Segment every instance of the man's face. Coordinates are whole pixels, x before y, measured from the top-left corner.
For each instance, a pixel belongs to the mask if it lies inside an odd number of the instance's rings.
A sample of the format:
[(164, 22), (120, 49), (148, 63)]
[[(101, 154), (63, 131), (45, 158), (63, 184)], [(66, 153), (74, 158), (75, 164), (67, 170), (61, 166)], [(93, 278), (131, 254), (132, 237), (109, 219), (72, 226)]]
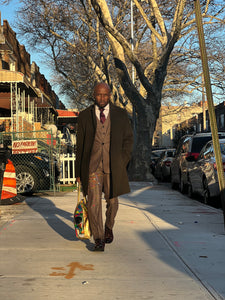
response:
[(109, 85), (103, 84), (101, 83), (96, 86), (94, 90), (94, 96), (96, 104), (101, 108), (105, 107), (108, 103), (109, 103), (111, 94), (110, 89), (108, 86)]

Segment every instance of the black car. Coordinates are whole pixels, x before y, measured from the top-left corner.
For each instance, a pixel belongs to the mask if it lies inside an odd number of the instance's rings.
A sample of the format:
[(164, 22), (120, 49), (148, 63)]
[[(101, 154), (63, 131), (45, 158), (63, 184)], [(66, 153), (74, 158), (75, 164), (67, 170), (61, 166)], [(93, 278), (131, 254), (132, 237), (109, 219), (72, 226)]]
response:
[(151, 153), (151, 161), (150, 168), (153, 175), (155, 172), (155, 167), (157, 163), (157, 162), (160, 158), (160, 156), (166, 149), (164, 148), (162, 149), (153, 149)]
[(16, 175), (17, 193), (24, 194), (31, 194), (38, 191), (43, 190), (49, 190), (51, 187), (53, 182), (57, 180), (59, 175), (59, 171), (55, 162), (51, 163), (51, 162), (48, 156), (42, 153), (24, 153), (19, 154), (11, 154), (9, 158), (13, 163), (15, 168)]

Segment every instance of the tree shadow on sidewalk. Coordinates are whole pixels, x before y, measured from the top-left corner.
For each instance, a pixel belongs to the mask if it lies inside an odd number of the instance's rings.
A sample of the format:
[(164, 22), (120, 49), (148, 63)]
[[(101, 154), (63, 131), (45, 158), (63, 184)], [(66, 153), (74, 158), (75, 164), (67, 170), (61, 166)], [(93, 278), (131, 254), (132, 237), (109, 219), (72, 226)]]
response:
[[(123, 222), (133, 234), (127, 239), (127, 244), (137, 244), (137, 236), (148, 245), (146, 254), (154, 253), (155, 264), (149, 264), (153, 272), (158, 273), (159, 264), (173, 277), (173, 271), (178, 271), (193, 278), (201, 284), (209, 285), (214, 292), (225, 296), (224, 283), (219, 278), (218, 274), (224, 273), (223, 252), (225, 245), (223, 226), (223, 218), (222, 211), (201, 203), (163, 185), (153, 185), (146, 183), (133, 183), (131, 193), (121, 197), (121, 201), (120, 205), (127, 207), (130, 211), (130, 218)], [(134, 247), (133, 252), (142, 259), (143, 253), (139, 252), (139, 247)], [(172, 269), (167, 269), (167, 266), (172, 267)]]
[[(76, 240), (75, 232), (73, 226), (73, 213), (59, 208), (55, 206), (55, 205), (52, 201), (47, 198), (41, 197), (30, 197), (25, 200), (28, 206), (41, 215), (43, 218), (51, 228), (65, 239), (71, 241)], [(72, 225), (67, 224), (66, 220), (70, 222), (71, 224)]]

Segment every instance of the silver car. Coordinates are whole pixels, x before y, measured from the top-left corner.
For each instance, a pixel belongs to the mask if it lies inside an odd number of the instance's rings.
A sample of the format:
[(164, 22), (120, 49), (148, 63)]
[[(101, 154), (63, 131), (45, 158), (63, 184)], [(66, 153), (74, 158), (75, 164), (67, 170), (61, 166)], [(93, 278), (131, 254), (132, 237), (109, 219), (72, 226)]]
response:
[(172, 148), (173, 149), (167, 149), (163, 152), (161, 153), (160, 157), (157, 161), (155, 168), (155, 172), (154, 174), (156, 178), (161, 180), (163, 181), (169, 179), (170, 179), (170, 168), (172, 161), (173, 161), (176, 149)]
[[(188, 188), (188, 181), (189, 169), (193, 167), (193, 161), (197, 159), (200, 152), (205, 144), (211, 140), (212, 140), (212, 133), (194, 133), (196, 134), (187, 135), (183, 136), (179, 141), (173, 162), (171, 164), (171, 184), (172, 188), (179, 188), (182, 193), (186, 193)], [(219, 139), (225, 139), (225, 132), (219, 132), (218, 135)], [(191, 160), (188, 160), (190, 156)]]
[[(209, 141), (202, 149), (196, 161), (192, 165), (189, 169), (188, 184), (188, 193), (191, 198), (194, 193), (200, 194), (203, 198), (205, 203), (207, 204), (212, 202), (213, 198), (215, 198), (214, 201), (220, 201), (220, 193), (217, 172), (216, 163), (213, 145), (213, 141)], [(219, 139), (221, 151), (222, 161), (225, 171), (225, 139)], [(189, 161), (194, 160), (194, 158), (189, 157), (188, 159)]]

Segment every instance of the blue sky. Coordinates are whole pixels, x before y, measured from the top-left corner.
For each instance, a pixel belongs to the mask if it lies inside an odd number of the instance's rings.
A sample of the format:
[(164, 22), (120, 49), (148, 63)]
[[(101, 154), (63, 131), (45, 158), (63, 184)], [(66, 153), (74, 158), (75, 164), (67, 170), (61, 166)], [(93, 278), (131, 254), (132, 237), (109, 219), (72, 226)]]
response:
[[(5, 19), (9, 22), (10, 26), (15, 32), (16, 33), (15, 21), (16, 19), (16, 11), (18, 8), (20, 4), (18, 0), (11, 0), (9, 5), (0, 5), (1, 17), (1, 25), (3, 24), (3, 20)], [(20, 40), (18, 36), (17, 37), (17, 38), (20, 44), (23, 44), (26, 48), (27, 52), (31, 55), (31, 64), (33, 60), (40, 68), (40, 74), (41, 72), (50, 83), (50, 76), (49, 69), (42, 63), (42, 59), (44, 59), (40, 56), (41, 55), (31, 51), (28, 46), (29, 45), (26, 45), (24, 41), (22, 43)]]
[[(19, 0), (11, 0), (9, 5), (4, 5), (0, 4), (1, 20), (1, 25), (3, 24), (3, 20), (6, 19), (9, 23), (10, 27), (13, 29), (16, 34), (17, 32), (15, 24), (16, 16), (16, 10), (19, 8), (19, 4), (20, 6)], [(41, 74), (43, 74), (48, 82), (51, 84), (51, 71), (48, 66), (44, 64), (44, 57), (41, 57), (40, 53), (39, 53), (32, 52), (32, 50), (28, 48), (30, 47), (24, 42), (20, 41), (19, 37), (17, 35), (17, 41), (18, 39), (19, 43), (24, 45), (26, 49), (26, 50), (30, 55), (30, 63), (35, 62), (39, 68)], [(62, 95), (59, 95), (58, 90), (56, 86), (52, 87), (52, 88), (59, 97), (62, 102), (67, 106), (66, 96)]]

